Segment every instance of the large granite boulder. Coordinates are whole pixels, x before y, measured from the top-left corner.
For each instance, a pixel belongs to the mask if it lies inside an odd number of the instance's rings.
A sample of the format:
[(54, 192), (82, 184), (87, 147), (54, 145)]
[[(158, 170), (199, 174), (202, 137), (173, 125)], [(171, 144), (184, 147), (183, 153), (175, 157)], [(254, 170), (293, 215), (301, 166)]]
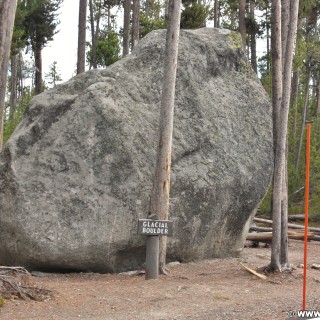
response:
[[(21, 122), (2, 152), (0, 158), (0, 265), (23, 265), (30, 269), (89, 270), (103, 272), (121, 271), (135, 268), (145, 260), (145, 236), (137, 235), (137, 219), (147, 217), (155, 163), (162, 81), (165, 30), (148, 34), (130, 55), (104, 70), (95, 70), (84, 73), (59, 86), (35, 97), (31, 102)], [(268, 187), (272, 171), (272, 133), (271, 108), (267, 95), (252, 71), (241, 49), (241, 41), (238, 34), (224, 30), (204, 28), (191, 31), (181, 31), (177, 79), (173, 150), (170, 217), (175, 221), (173, 237), (169, 238), (168, 258), (184, 261), (236, 255), (243, 245), (250, 221)]]

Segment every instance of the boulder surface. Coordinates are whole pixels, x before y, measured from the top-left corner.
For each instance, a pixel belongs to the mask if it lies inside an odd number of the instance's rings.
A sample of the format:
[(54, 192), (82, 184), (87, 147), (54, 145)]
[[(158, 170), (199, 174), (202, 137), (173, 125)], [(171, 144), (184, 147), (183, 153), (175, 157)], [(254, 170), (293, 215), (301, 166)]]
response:
[[(0, 265), (20, 265), (31, 269), (54, 270), (88, 270), (102, 272), (117, 272), (137, 268), (145, 260), (145, 236), (137, 234), (137, 219), (147, 217), (156, 157), (165, 42), (165, 29), (149, 33), (130, 55), (105, 69), (88, 71), (33, 98), (22, 119), (0, 156)], [(265, 92), (245, 57), (238, 34), (227, 30), (203, 28), (198, 30), (181, 31), (180, 40), (176, 92), (170, 204), (170, 217), (174, 222), (174, 233), (168, 244), (168, 258), (183, 261), (237, 255), (242, 247), (252, 218), (270, 183), (273, 159), (271, 105)]]

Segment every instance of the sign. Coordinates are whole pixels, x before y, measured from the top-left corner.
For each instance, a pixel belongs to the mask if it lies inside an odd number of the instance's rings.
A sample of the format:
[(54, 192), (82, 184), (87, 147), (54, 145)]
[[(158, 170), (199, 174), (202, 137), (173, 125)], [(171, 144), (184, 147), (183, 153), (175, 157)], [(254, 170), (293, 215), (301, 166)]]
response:
[(144, 235), (149, 235), (149, 236), (153, 235), (172, 236), (173, 234), (173, 221), (171, 220), (161, 220), (143, 219), (139, 219), (138, 222), (138, 233)]

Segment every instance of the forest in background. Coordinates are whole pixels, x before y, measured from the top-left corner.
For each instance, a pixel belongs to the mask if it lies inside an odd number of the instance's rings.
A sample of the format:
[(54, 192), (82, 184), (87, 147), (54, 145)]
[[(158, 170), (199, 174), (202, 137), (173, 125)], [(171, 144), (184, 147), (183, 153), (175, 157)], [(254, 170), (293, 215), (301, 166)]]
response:
[[(305, 120), (312, 121), (311, 140), (310, 213), (311, 216), (320, 216), (320, 121), (319, 117), (320, 107), (320, 52), (319, 29), (320, 0), (301, 0), (299, 9), (298, 32), (293, 66), (288, 131), (288, 190), (289, 214), (304, 212), (305, 154)], [(53, 60), (49, 73), (42, 75), (42, 49), (51, 42), (59, 24), (58, 11), (64, 0), (18, 0), (14, 30), (11, 46), (10, 69), (9, 67), (4, 113), (4, 142), (6, 142), (19, 122), (28, 103), (33, 96), (56, 85), (61, 79), (57, 63)], [(80, 0), (79, 23), (78, 59), (76, 73), (81, 73), (86, 69), (103, 68), (113, 63), (130, 52), (140, 39), (152, 30), (166, 28), (167, 0)], [(244, 40), (243, 46), (253, 68), (271, 98), (272, 93), (271, 4), (271, 0), (183, 0), (182, 4), (181, 29), (211, 26), (240, 31)], [(271, 213), (271, 189), (259, 209), (263, 213)], [(257, 43), (266, 48), (264, 56), (257, 57)], [(84, 41), (80, 34), (87, 29), (90, 37)], [(32, 53), (32, 64), (25, 59), (26, 53)], [(244, 5), (244, 11), (240, 10), (240, 5)]]

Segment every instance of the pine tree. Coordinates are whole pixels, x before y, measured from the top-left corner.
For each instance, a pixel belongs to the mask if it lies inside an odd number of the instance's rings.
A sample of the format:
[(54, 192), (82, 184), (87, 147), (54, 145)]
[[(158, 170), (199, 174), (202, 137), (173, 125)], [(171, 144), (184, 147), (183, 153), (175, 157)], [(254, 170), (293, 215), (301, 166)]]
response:
[(49, 67), (49, 72), (45, 74), (45, 77), (48, 81), (49, 86), (52, 87), (54, 87), (58, 84), (56, 83), (62, 81), (62, 78), (57, 66), (57, 61), (54, 61)]
[(53, 40), (53, 36), (57, 33), (56, 28), (58, 24), (57, 15), (57, 11), (59, 8), (62, 0), (26, 0), (25, 3), (27, 14), (24, 22), (27, 40), (31, 46), (34, 53), (35, 59), (35, 93), (38, 94), (42, 92), (42, 56), (41, 52), (48, 42)]

